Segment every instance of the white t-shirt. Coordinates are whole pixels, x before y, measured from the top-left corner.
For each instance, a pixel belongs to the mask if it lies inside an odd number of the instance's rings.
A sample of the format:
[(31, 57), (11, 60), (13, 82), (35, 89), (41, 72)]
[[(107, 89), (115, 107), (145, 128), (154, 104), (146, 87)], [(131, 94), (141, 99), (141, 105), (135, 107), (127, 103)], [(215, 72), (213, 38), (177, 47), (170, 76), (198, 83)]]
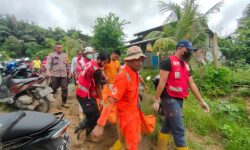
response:
[[(76, 69), (77, 61), (78, 56), (77, 58), (77, 56), (73, 58), (71, 62), (71, 73), (73, 73), (74, 74)], [(83, 58), (83, 56), (80, 61), (80, 62), (83, 68), (84, 64), (85, 66)]]

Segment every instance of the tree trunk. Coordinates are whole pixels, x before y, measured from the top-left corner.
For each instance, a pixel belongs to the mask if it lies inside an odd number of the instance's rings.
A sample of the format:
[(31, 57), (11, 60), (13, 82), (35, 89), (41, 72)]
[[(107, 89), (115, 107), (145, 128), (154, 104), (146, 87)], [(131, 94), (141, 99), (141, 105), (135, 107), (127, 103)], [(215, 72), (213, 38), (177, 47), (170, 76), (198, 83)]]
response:
[(219, 51), (218, 42), (218, 38), (217, 33), (213, 33), (213, 36), (211, 38), (211, 45), (213, 58), (213, 62), (216, 69), (218, 69), (219, 65), (220, 65), (219, 58)]

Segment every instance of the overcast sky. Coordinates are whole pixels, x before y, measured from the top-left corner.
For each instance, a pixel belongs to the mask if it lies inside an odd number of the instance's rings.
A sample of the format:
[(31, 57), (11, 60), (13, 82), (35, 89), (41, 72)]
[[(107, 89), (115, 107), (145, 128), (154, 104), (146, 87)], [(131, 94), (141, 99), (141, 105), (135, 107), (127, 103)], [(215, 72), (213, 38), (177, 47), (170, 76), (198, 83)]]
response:
[[(130, 22), (130, 24), (124, 26), (124, 30), (127, 35), (127, 40), (133, 38), (133, 34), (138, 32), (158, 26), (162, 24), (167, 15), (160, 12), (158, 5), (158, 0), (0, 0), (0, 14), (5, 14), (7, 13), (15, 15), (18, 20), (23, 20), (31, 22), (34, 22), (43, 27), (56, 27), (58, 26), (66, 30), (72, 28), (79, 29), (85, 34), (91, 35), (93, 26), (97, 17), (103, 17), (110, 12), (112, 12), (119, 16), (120, 18)], [(209, 18), (209, 26), (213, 31), (217, 31), (221, 35), (229, 34), (234, 31), (237, 25), (237, 19), (241, 17), (243, 10), (250, 1), (250, 0), (224, 0), (224, 4), (220, 11)], [(205, 12), (220, 0), (199, 0), (200, 7), (202, 12)], [(172, 2), (180, 3), (182, 0), (172, 0)]]

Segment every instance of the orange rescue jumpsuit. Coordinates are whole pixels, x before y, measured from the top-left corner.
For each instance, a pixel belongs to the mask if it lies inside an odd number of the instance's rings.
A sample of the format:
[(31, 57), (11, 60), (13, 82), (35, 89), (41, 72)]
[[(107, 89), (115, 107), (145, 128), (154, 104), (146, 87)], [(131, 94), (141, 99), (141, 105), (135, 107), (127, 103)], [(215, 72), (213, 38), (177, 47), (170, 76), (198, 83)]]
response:
[[(127, 149), (132, 150), (137, 150), (137, 148), (141, 138), (141, 127), (140, 118), (139, 97), (139, 78), (138, 73), (133, 71), (127, 66), (126, 65), (121, 74), (118, 75), (114, 83), (112, 91), (110, 95), (112, 97), (118, 101), (114, 104), (117, 106), (118, 110), (118, 122), (120, 129), (121, 134), (124, 138), (126, 143)], [(98, 120), (98, 125), (104, 126), (108, 117), (110, 111), (106, 109), (112, 109), (111, 108), (111, 106), (106, 108), (105, 109), (102, 114)]]

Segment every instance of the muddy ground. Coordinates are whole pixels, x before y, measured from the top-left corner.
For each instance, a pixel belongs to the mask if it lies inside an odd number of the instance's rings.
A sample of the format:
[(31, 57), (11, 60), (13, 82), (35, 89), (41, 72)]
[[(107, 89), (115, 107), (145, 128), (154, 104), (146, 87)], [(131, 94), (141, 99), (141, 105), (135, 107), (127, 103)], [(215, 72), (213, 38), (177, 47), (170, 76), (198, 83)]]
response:
[[(73, 150), (108, 150), (116, 140), (117, 138), (116, 126), (113, 124), (107, 124), (104, 130), (104, 133), (102, 137), (101, 136), (101, 141), (97, 143), (92, 142), (87, 139), (83, 133), (79, 140), (77, 140), (76, 135), (74, 132), (75, 127), (77, 126), (80, 120), (79, 121), (78, 110), (78, 103), (75, 97), (74, 87), (70, 86), (69, 87), (69, 92), (68, 103), (70, 106), (70, 108), (63, 108), (59, 107), (61, 102), (60, 94), (60, 90), (57, 95), (56, 93), (56, 98), (54, 102), (51, 103), (51, 106), (50, 113), (53, 113), (63, 111), (65, 115), (65, 118), (69, 120), (70, 121), (70, 125), (67, 131), (70, 137), (70, 149)], [(150, 141), (148, 137), (142, 137), (142, 139), (141, 143), (139, 147), (139, 150), (151, 150), (155, 149), (155, 144)]]

